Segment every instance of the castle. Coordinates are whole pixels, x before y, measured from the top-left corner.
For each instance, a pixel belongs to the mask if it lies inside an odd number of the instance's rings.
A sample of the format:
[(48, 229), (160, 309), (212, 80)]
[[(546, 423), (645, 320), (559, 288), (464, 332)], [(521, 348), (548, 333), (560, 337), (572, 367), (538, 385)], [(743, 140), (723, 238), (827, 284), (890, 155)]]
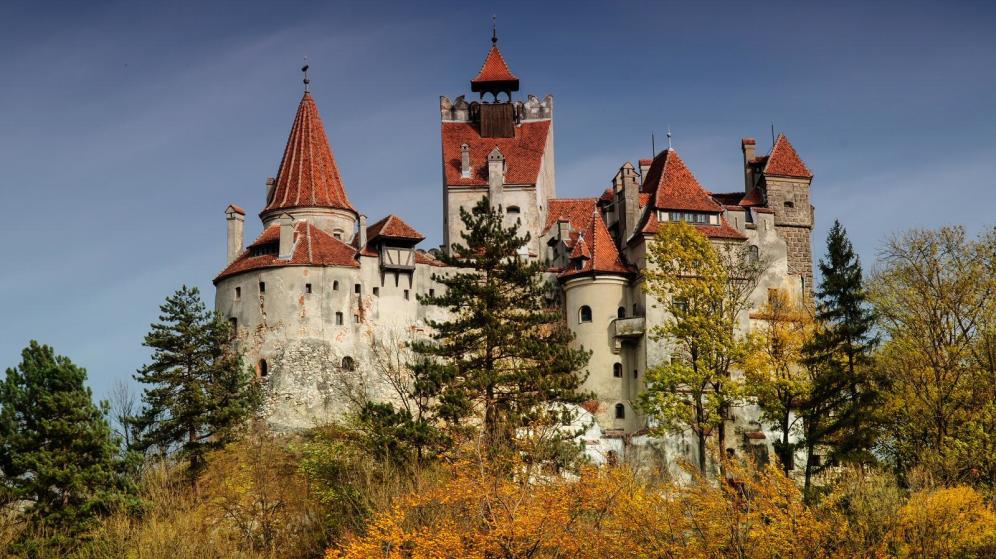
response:
[[(813, 176), (784, 135), (779, 135), (767, 156), (756, 154), (754, 138), (741, 139), (744, 181), (719, 194), (703, 187), (673, 148), (605, 174), (609, 187), (589, 198), (556, 197), (553, 96), (512, 99), (520, 84), (494, 40), (471, 89), (480, 100), (440, 97), (444, 249), (460, 239), (460, 208), (469, 210), (483, 195), (502, 208), (510, 225), (518, 219), (531, 238), (521, 257), (545, 259), (568, 324), (579, 344), (592, 351), (585, 388), (598, 396), (587, 408), (596, 422), (585, 436), (587, 445), (617, 453), (646, 431), (647, 418), (634, 406), (648, 369), (668, 358), (666, 347), (647, 338), (650, 329), (664, 320), (663, 311), (643, 290), (640, 271), (645, 267), (647, 248), (657, 230), (670, 221), (687, 221), (715, 243), (745, 243), (770, 265), (752, 299), (758, 309), (776, 288), (804, 298), (812, 285), (810, 184)], [(239, 344), (267, 387), (269, 420), (276, 428), (295, 429), (338, 418), (355, 397), (392, 398), (391, 387), (382, 374), (402, 365), (405, 341), (424, 333), (426, 318), (444, 318), (443, 310), (418, 304), (416, 297), (442, 288), (431, 277), (448, 271), (431, 253), (417, 247), (425, 237), (394, 214), (371, 223), (349, 201), (315, 101), (305, 88), (276, 177), (267, 179), (262, 234), (245, 248), (243, 234), (245, 212), (235, 204), (227, 207), (228, 244), (226, 268), (215, 278), (217, 311), (232, 321)], [(739, 410), (729, 418), (735, 445), (769, 445), (755, 410)], [(688, 442), (678, 442), (672, 451), (692, 455)], [(745, 312), (739, 327), (749, 330), (752, 318)]]

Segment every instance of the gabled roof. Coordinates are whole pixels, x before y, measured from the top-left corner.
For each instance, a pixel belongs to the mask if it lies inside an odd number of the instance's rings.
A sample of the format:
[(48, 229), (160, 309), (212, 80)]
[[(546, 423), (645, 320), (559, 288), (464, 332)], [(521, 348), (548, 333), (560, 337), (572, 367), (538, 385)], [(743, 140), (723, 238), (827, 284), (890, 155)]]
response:
[(642, 191), (653, 194), (654, 207), (658, 209), (696, 211), (714, 213), (722, 212), (723, 208), (704, 189), (675, 150), (669, 148), (655, 157), (648, 171), (642, 187)]
[(380, 237), (400, 239), (407, 239), (419, 241), (424, 240), (425, 236), (406, 223), (400, 218), (390, 213), (389, 215), (375, 223), (367, 228), (367, 236), (368, 242), (376, 238)]
[[(214, 279), (215, 283), (225, 277), (256, 269), (290, 266), (325, 266), (358, 267), (355, 248), (332, 236), (306, 221), (301, 220), (294, 223), (294, 244), (291, 258), (279, 259), (277, 253), (280, 235), (280, 224), (274, 224), (266, 228), (259, 237)], [(252, 255), (258, 252), (264, 252), (256, 256)]]
[(310, 94), (306, 92), (300, 102), (278, 172), (272, 194), (263, 212), (294, 207), (323, 207), (349, 210), (355, 212), (348, 199), (316, 105)]
[[(463, 186), (484, 186), (488, 185), (487, 170), (487, 156), (496, 146), (505, 157), (505, 184), (528, 185), (536, 185), (550, 129), (550, 120), (541, 121), (525, 122), (515, 128), (514, 137), (506, 138), (482, 138), (475, 126), (465, 122), (444, 122), (441, 126), (444, 172), (446, 185)], [(461, 144), (467, 144), (470, 152), (471, 171), (469, 177), (462, 177), (461, 166)]]
[(595, 208), (589, 216), (588, 222), (581, 235), (575, 244), (570, 259), (576, 262), (574, 266), (566, 269), (559, 274), (562, 279), (588, 273), (630, 274), (633, 270), (622, 261), (614, 240), (609, 232), (599, 211)]
[(477, 76), (471, 80), (472, 90), (476, 92), (486, 88), (486, 85), (496, 82), (504, 82), (514, 90), (518, 90), (518, 79), (510, 70), (496, 44), (493, 44)]
[(775, 142), (764, 169), (764, 174), (769, 175), (811, 179), (813, 175), (784, 134), (779, 134)]
[(561, 219), (566, 219), (570, 224), (574, 231), (581, 231), (587, 226), (591, 215), (596, 206), (598, 200), (595, 198), (574, 198), (572, 199), (550, 199), (548, 202), (548, 213), (546, 223), (543, 230), (544, 234)]

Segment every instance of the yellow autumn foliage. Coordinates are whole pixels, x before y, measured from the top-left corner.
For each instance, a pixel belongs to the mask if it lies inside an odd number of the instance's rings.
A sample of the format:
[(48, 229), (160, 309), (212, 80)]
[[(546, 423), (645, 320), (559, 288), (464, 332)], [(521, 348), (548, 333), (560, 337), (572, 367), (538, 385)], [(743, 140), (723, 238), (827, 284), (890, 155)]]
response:
[(628, 557), (679, 557), (688, 559), (730, 557), (756, 559), (833, 557), (830, 550), (831, 524), (821, 520), (804, 505), (797, 485), (774, 468), (755, 470), (743, 465), (730, 464), (731, 481), (721, 483), (697, 477), (689, 483), (651, 482), (623, 467), (583, 470), (575, 480), (559, 476), (540, 476), (523, 468), (519, 480), (497, 475), (488, 468), (466, 462), (453, 468), (448, 479), (413, 492), (389, 511), (376, 515), (365, 534), (349, 540), (342, 548), (328, 550), (326, 559), (382, 558), (386, 559)]

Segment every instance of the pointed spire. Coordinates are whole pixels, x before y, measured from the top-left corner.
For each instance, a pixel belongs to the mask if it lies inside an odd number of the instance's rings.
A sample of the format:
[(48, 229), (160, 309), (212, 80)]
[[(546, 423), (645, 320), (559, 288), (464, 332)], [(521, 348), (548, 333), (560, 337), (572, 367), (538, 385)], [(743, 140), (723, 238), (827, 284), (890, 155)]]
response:
[(279, 209), (298, 207), (322, 207), (348, 210), (356, 213), (348, 199), (315, 102), (309, 92), (304, 92), (291, 130), (272, 193), (264, 212)]
[(796, 178), (806, 178), (811, 179), (813, 175), (798, 154), (785, 135), (780, 133), (774, 143), (763, 172), (767, 175), (772, 175)]
[(510, 70), (500, 51), (497, 46), (497, 40), (494, 15), (492, 21), (492, 45), (478, 75), (471, 80), (471, 90), (483, 94), (489, 92), (495, 95), (500, 92), (510, 93), (519, 90), (519, 80)]

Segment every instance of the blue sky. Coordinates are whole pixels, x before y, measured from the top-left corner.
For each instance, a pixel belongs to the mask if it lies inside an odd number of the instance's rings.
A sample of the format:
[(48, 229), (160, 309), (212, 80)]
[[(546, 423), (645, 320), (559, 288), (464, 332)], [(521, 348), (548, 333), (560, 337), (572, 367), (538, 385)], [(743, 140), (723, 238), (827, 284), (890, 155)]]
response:
[(563, 197), (597, 195), (622, 162), (649, 156), (651, 132), (661, 141), (669, 125), (675, 146), (707, 189), (726, 192), (742, 188), (739, 138), (755, 135), (761, 153), (770, 147), (770, 125), (786, 133), (814, 173), (817, 253), (832, 219), (841, 218), (868, 267), (885, 238), (906, 228), (964, 224), (973, 232), (991, 223), (996, 200), (996, 9), (984, 2), (396, 2), (24, 2), (5, 0), (0, 6), (0, 184), (4, 213), (0, 229), (8, 254), (0, 266), (0, 368), (14, 365), (30, 338), (49, 344), (87, 368), (96, 394), (103, 397), (115, 378), (128, 378), (149, 354), (140, 344), (163, 299), (182, 284), (197, 285), (213, 301), (212, 279), (225, 262), (224, 207), (232, 201), (248, 209), (247, 238), (257, 235), (266, 176), (274, 176), (301, 92), (300, 66), (307, 55), (312, 68), (312, 86), (352, 203), (373, 220), (395, 212), (428, 236), (424, 249), (441, 242), (438, 97), (465, 94), (489, 47), (490, 15), (497, 14), (501, 49), (527, 94), (554, 94), (558, 194)]

